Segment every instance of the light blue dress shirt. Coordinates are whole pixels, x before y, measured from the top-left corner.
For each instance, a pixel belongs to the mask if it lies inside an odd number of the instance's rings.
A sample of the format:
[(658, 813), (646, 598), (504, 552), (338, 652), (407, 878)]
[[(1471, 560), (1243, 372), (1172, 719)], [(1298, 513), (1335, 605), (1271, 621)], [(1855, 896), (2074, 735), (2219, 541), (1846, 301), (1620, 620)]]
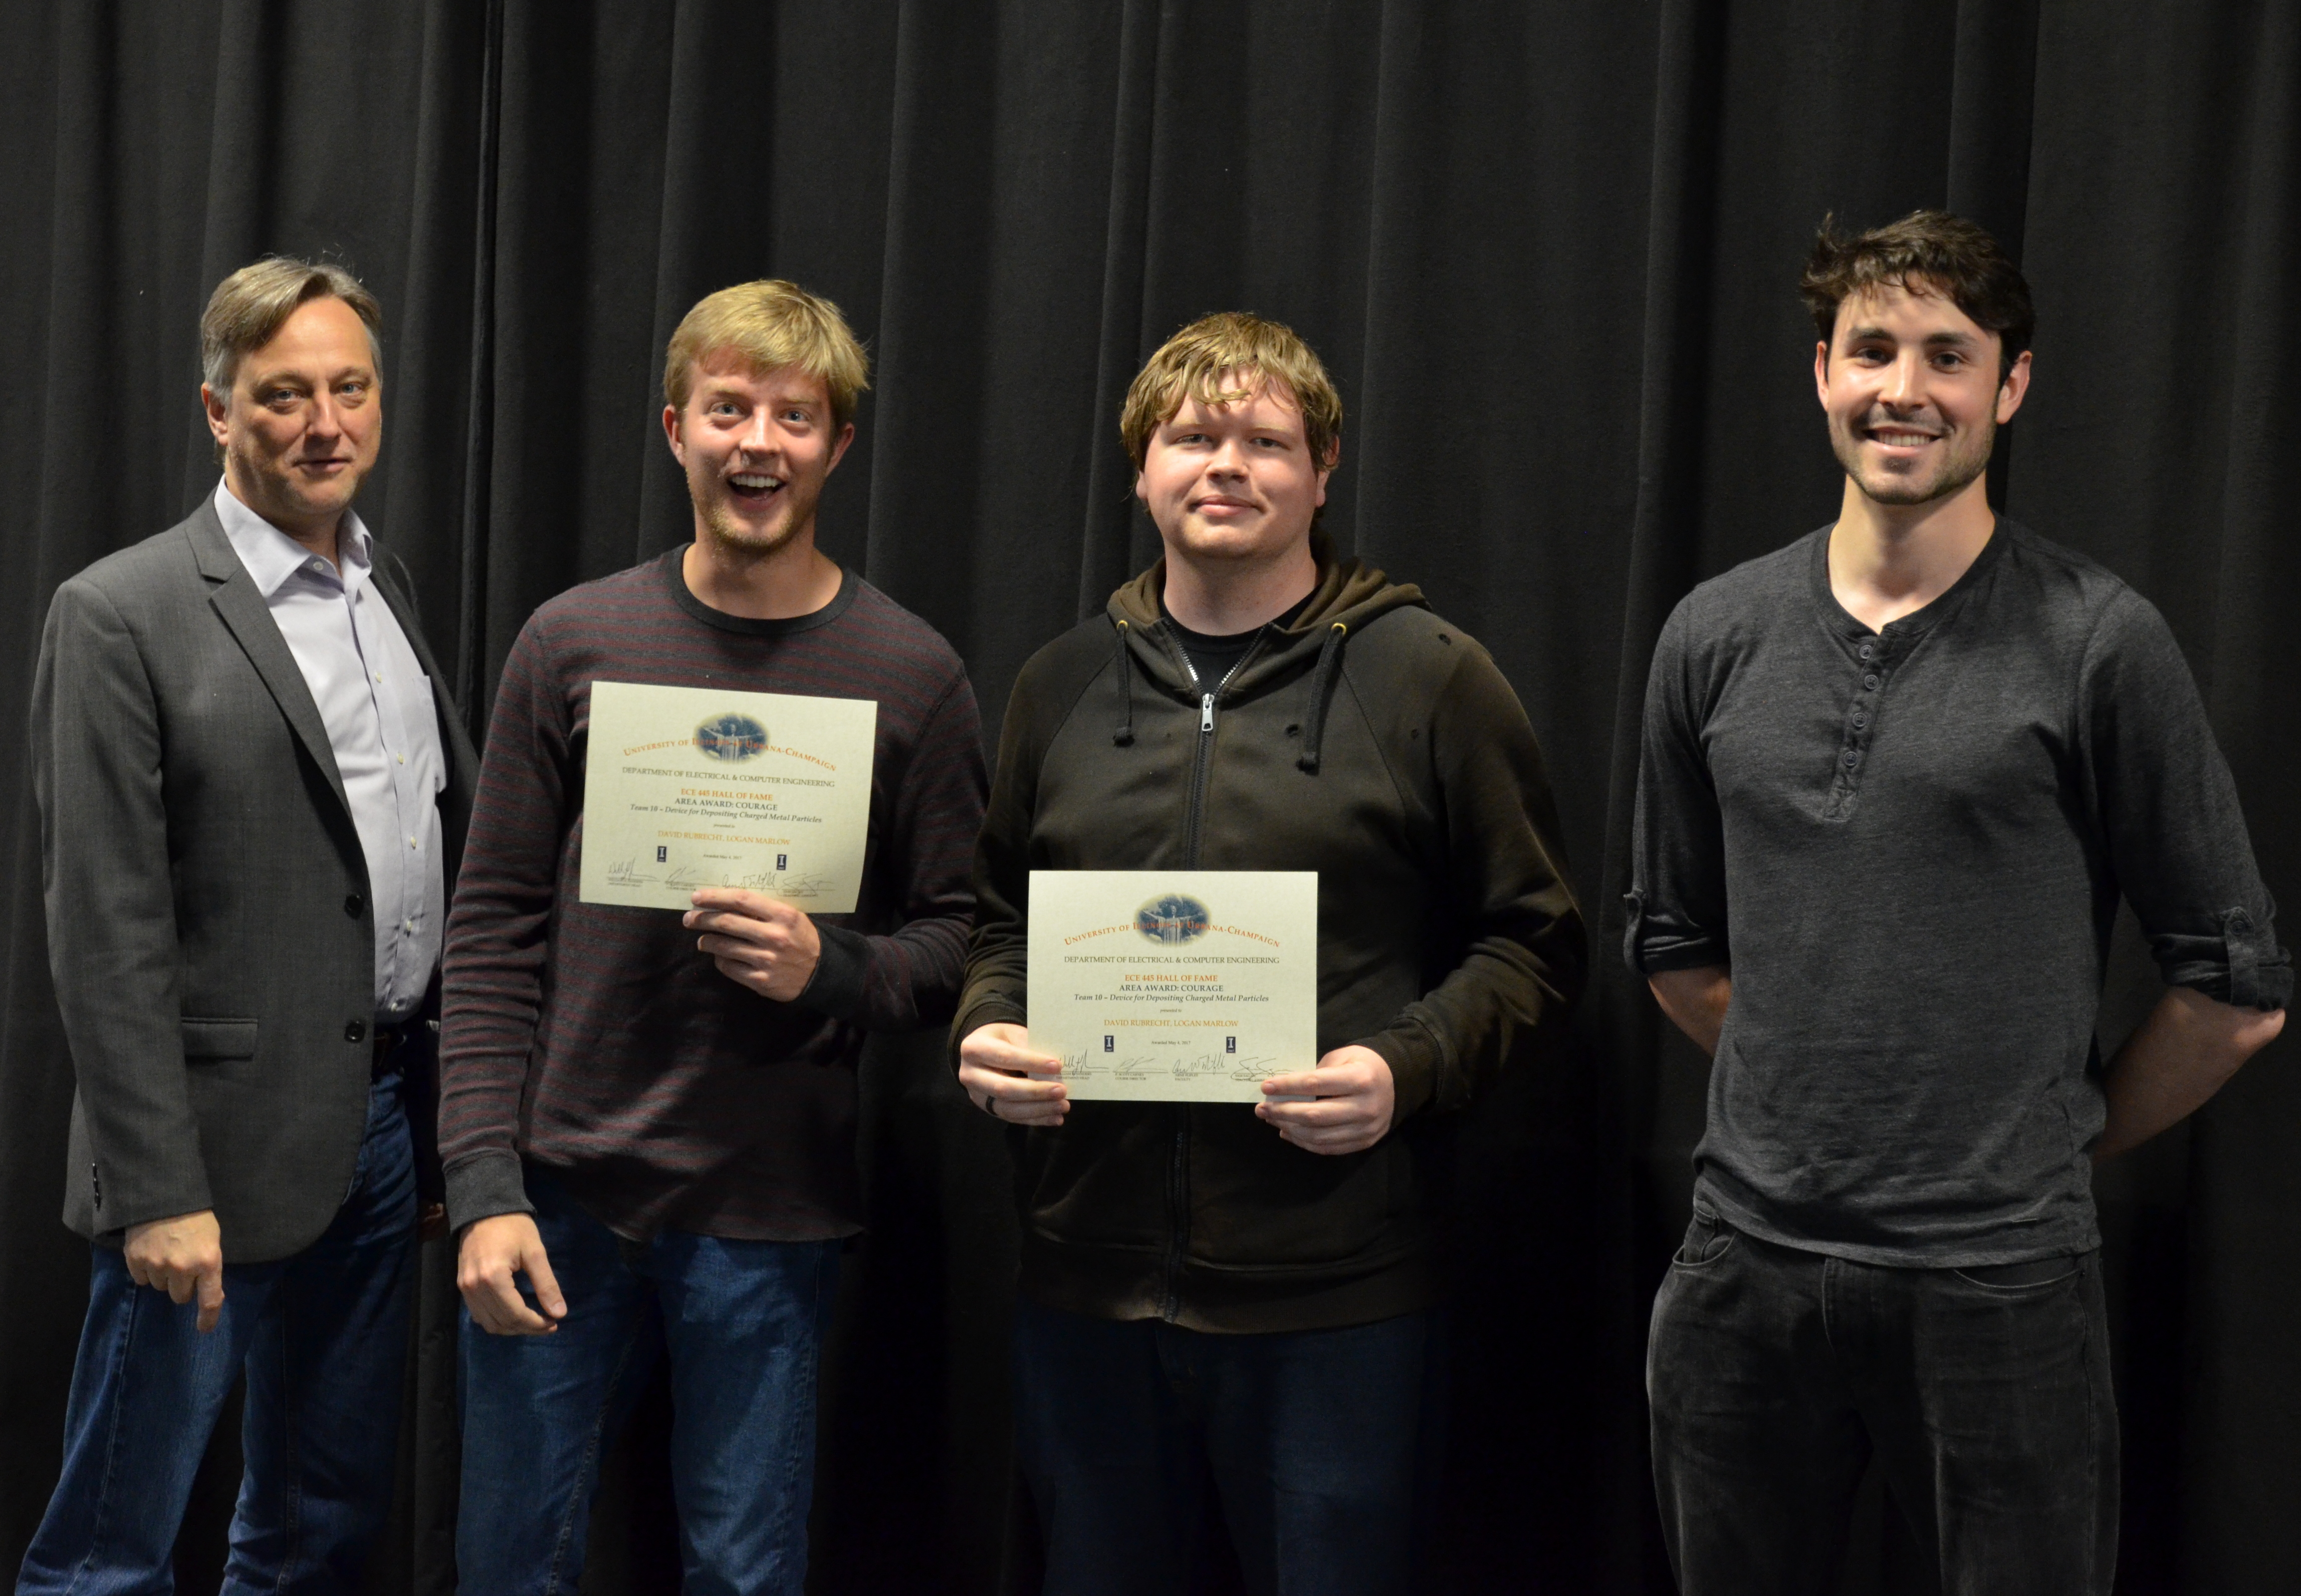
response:
[(413, 1014), (423, 999), (439, 956), (445, 906), (438, 796), (446, 781), (432, 688), (392, 611), (372, 587), (372, 539), (354, 512), (346, 510), (339, 538), (341, 571), (251, 511), (221, 481), (213, 500), (227, 537), (263, 596), (318, 706), (365, 856), (375, 933), (375, 1008), (379, 1023), (394, 1023)]

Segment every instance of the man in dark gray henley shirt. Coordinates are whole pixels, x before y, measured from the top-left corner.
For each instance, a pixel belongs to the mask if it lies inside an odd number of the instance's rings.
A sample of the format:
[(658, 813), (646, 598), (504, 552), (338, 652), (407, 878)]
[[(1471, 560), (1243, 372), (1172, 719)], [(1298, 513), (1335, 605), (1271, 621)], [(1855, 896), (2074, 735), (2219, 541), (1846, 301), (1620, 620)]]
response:
[[(1673, 1021), (1715, 1057), (1691, 1228), (1655, 1303), (1648, 1367), (1657, 1485), (1672, 1563), (1686, 1596), (1830, 1591), (1853, 1490), (1873, 1449), (1945, 1590), (2108, 1593), (2115, 1551), (2118, 1451), (2089, 1168), (2191, 1113), (2281, 1026), (2292, 981), (2229, 775), (2182, 656), (2156, 609), (2102, 567), (1991, 513), (1983, 480), (1996, 433), (2027, 393), (2032, 320), (2027, 284), (1990, 238), (1969, 221), (1926, 211), (1853, 238), (1824, 229), (1801, 285), (1817, 322), (1816, 381), (1846, 485), (1836, 522), (1695, 589), (1660, 638), (1646, 698), (1626, 952)], [(2131, 904), (2169, 988), (2156, 1009), (2104, 1070), (2093, 1027), (2119, 896)]]

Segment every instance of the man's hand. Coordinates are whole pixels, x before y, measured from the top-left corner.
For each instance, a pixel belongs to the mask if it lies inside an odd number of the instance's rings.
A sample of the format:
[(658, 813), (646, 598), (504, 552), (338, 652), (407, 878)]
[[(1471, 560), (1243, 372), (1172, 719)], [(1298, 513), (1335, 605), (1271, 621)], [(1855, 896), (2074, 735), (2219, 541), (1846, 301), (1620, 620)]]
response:
[(2170, 989), (2113, 1058), (2105, 1078), (2106, 1121), (2091, 1155), (2097, 1164), (2146, 1141), (2202, 1107), (2255, 1052), (2281, 1033), (2286, 1011), (2230, 1006), (2187, 987)]
[[(493, 1334), (546, 1334), (555, 1332), (566, 1309), (531, 1215), (509, 1212), (477, 1221), (466, 1230), (460, 1249), (457, 1285), (475, 1322)], [(525, 1274), (543, 1313), (529, 1309), (515, 1284), (515, 1274)]]
[(1703, 966), (1661, 972), (1650, 979), (1649, 986), (1662, 1010), (1706, 1055), (1714, 1058), (1731, 999), (1731, 973), (1726, 966)]
[(958, 1079), (973, 1102), (994, 1116), (1008, 1123), (1052, 1128), (1061, 1125), (1067, 1109), (1067, 1090), (1060, 1082), (1060, 1059), (1030, 1049), (1026, 1027), (1000, 1022), (978, 1027), (962, 1040)]
[(759, 893), (732, 888), (704, 888), (695, 891), (682, 923), (689, 929), (703, 932), (697, 944), (724, 974), (764, 997), (784, 1003), (794, 999), (809, 984), (819, 960), (822, 940), (808, 915)]
[[(1327, 1155), (1351, 1154), (1372, 1146), (1389, 1132), (1395, 1111), (1394, 1083), (1387, 1063), (1370, 1049), (1354, 1045), (1337, 1049), (1320, 1058), (1312, 1071), (1270, 1078), (1261, 1083), (1267, 1099), (1255, 1107), (1256, 1116), (1276, 1126), (1284, 1139), (1311, 1152)], [(1281, 1096), (1311, 1099), (1307, 1101), (1273, 1101)]]
[(165, 1291), (178, 1305), (197, 1299), (197, 1329), (204, 1334), (215, 1329), (224, 1299), (219, 1222), (212, 1209), (130, 1225), (125, 1233), (123, 1253), (130, 1277), (138, 1284)]

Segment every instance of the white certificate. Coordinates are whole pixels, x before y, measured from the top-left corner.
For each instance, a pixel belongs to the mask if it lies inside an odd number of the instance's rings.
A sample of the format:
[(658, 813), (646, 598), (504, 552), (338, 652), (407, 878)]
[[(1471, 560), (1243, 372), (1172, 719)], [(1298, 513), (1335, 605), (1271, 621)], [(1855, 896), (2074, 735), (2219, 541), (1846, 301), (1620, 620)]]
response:
[(761, 892), (804, 911), (849, 913), (857, 906), (867, 835), (877, 706), (874, 701), (599, 681), (591, 684), (579, 897), (586, 902), (685, 910), (699, 886), (733, 886)]
[(1062, 1081), (1073, 1100), (1259, 1101), (1264, 1078), (1312, 1069), (1316, 1063), (1318, 878), (1316, 872), (1146, 871), (1142, 872), (1033, 871), (1029, 903), (1027, 1028), (1032, 1049), (1063, 1059)]

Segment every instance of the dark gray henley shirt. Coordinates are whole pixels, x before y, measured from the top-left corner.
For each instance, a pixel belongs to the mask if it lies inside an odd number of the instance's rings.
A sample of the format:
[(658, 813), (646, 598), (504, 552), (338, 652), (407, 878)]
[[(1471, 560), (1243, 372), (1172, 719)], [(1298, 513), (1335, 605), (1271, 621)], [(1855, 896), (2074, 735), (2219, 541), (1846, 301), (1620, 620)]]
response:
[(2166, 981), (2236, 1005), (2281, 1007), (2292, 985), (2230, 776), (2180, 648), (2155, 608), (2100, 565), (2004, 520), (1970, 569), (1936, 602), (1873, 633), (1837, 604), (1827, 574), (1828, 527), (1700, 586), (1679, 603), (1660, 638), (1647, 688), (1626, 952), (1638, 973), (1728, 965), (1733, 994), (1711, 1079), (1706, 1131), (1696, 1150), (1697, 1198), (1742, 1230), (1785, 1244), (1871, 1263), (1932, 1266), (2008, 1264), (2096, 1246), (2088, 1150), (2105, 1118), (2094, 1025), (2116, 902), (2129, 899)]

